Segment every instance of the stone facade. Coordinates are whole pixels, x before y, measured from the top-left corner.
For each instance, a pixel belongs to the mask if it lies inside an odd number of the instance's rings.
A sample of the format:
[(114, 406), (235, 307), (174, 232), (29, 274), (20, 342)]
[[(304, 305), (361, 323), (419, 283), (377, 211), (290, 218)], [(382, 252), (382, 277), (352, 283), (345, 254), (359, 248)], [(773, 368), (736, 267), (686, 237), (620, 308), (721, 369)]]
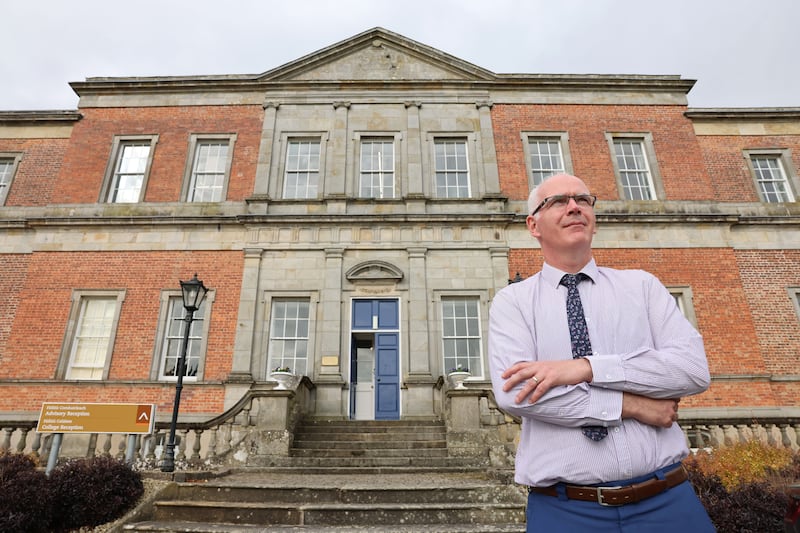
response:
[[(525, 278), (540, 269), (541, 257), (524, 224), (527, 194), (532, 185), (529, 138), (559, 139), (566, 169), (583, 178), (598, 197), (597, 263), (652, 271), (681, 299), (684, 310), (705, 337), (713, 381), (711, 391), (682, 403), (689, 417), (735, 418), (763, 412), (792, 424), (799, 417), (800, 289), (800, 182), (800, 113), (797, 109), (691, 110), (685, 103), (694, 81), (674, 76), (604, 76), (496, 74), (378, 27), (263, 74), (189, 78), (92, 78), (71, 85), (81, 98), (77, 112), (0, 112), (0, 161), (14, 161), (15, 173), (0, 211), (0, 410), (6, 420), (34, 420), (43, 401), (156, 403), (161, 423), (169, 417), (175, 380), (162, 374), (168, 300), (195, 271), (210, 290), (204, 313), (197, 373), (185, 384), (180, 419), (203, 422), (234, 408), (250, 390), (270, 385), (269, 371), (276, 364), (273, 304), (287, 300), (305, 302), (309, 313), (305, 367), (308, 416), (354, 418), (356, 354), (359, 343), (372, 344), (382, 331), (394, 337), (396, 386), (383, 398), (378, 380), (364, 398), (398, 403), (388, 418), (437, 418), (451, 415), (443, 381), (448, 369), (445, 304), (474, 302), (477, 331), (459, 336), (478, 340), (469, 388), (484, 392), (454, 396), (456, 404), (481, 397), (482, 413), (460, 413), (452, 422), (461, 429), (493, 416), (486, 366), (486, 331), (492, 295), (518, 273)], [(82, 301), (91, 297), (115, 298), (112, 337), (94, 379), (70, 379)], [(225, 142), (229, 152), (220, 201), (191, 202), (194, 146), (206, 139)], [(148, 144), (150, 151), (139, 201), (119, 204), (108, 200), (115, 177), (115, 154), (126, 142)], [(640, 140), (647, 153), (655, 200), (627, 200), (613, 144), (617, 138)], [(362, 148), (373, 139), (391, 147), (391, 193), (379, 198), (362, 193)], [(782, 160), (792, 201), (772, 202), (760, 195), (747, 157), (751, 154), (777, 154)], [(306, 140), (319, 147), (318, 189), (304, 198), (286, 197), (295, 184), (289, 146)], [(439, 145), (451, 141), (467, 149), (457, 162), (465, 193), (443, 198), (436, 176), (449, 170), (436, 156)], [(356, 326), (355, 302), (389, 303), (398, 310), (395, 326)]]

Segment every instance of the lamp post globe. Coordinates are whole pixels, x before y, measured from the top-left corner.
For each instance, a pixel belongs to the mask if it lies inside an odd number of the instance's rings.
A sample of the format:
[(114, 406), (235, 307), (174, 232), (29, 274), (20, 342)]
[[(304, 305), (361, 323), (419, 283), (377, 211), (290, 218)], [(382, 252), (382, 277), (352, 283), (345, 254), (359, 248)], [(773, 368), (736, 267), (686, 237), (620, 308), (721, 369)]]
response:
[(175, 466), (175, 448), (176, 430), (185, 366), (191, 325), (194, 318), (194, 314), (199, 308), (208, 290), (195, 273), (192, 279), (188, 281), (180, 281), (183, 303), (186, 312), (185, 317), (184, 335), (176, 371), (177, 377), (174, 404), (168, 439), (161, 468), (161, 472), (174, 472)]

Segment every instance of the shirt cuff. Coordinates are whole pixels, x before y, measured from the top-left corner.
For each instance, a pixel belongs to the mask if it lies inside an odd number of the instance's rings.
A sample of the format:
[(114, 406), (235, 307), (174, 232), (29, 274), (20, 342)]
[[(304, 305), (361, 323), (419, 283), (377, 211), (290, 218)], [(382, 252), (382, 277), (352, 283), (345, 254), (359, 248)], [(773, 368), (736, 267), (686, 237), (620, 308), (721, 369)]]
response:
[(622, 403), (623, 393), (619, 391), (594, 387), (589, 387), (589, 404), (586, 416), (591, 419), (595, 420), (602, 426), (617, 425), (621, 420)]
[(621, 357), (614, 355), (594, 355), (587, 358), (592, 368), (592, 385), (599, 387), (604, 387), (611, 384), (621, 383), (625, 381), (625, 377)]

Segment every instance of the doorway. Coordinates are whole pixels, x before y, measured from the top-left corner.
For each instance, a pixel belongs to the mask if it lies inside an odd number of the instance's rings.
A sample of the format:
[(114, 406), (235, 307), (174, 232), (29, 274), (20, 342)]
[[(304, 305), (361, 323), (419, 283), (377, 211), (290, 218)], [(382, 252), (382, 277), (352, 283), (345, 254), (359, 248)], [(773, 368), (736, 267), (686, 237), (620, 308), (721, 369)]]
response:
[(350, 370), (350, 418), (360, 420), (396, 420), (400, 418), (399, 356), (399, 303), (397, 299), (357, 299), (352, 302)]

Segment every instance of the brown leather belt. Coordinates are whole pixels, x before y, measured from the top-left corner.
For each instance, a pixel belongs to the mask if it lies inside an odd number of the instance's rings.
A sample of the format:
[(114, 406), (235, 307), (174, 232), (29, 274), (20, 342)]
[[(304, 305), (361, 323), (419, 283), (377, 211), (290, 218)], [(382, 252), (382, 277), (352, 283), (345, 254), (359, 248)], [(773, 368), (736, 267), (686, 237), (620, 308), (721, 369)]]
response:
[[(595, 502), (607, 506), (618, 506), (641, 501), (661, 493), (682, 483), (688, 479), (688, 475), (683, 465), (680, 466), (666, 473), (663, 480), (655, 478), (642, 482), (625, 486), (597, 487), (565, 484), (567, 499)], [(529, 487), (528, 491), (555, 497), (559, 496), (555, 485), (547, 487)]]

